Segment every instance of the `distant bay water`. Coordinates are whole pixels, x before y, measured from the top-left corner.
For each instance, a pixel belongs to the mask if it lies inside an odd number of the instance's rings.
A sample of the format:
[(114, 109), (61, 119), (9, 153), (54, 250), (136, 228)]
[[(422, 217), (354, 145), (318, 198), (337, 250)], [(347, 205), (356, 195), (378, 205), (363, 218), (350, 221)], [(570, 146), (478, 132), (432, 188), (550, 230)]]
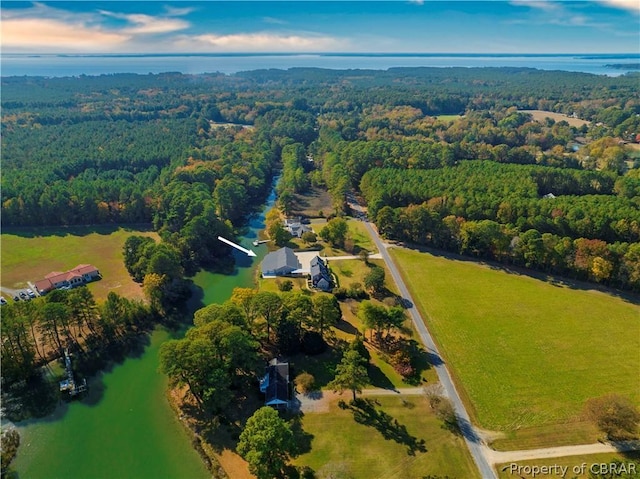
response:
[(124, 73), (146, 74), (151, 73), (176, 72), (193, 74), (218, 72), (228, 74), (257, 69), (286, 69), (298, 67), (312, 67), (332, 69), (363, 69), (384, 70), (395, 67), (525, 67), (546, 70), (557, 70), (616, 76), (637, 70), (640, 63), (640, 54), (566, 54), (562, 55), (458, 54), (349, 54), (342, 53), (324, 54), (115, 54), (109, 55), (37, 54), (2, 54), (0, 58), (0, 75), (5, 76), (39, 76), (54, 77)]

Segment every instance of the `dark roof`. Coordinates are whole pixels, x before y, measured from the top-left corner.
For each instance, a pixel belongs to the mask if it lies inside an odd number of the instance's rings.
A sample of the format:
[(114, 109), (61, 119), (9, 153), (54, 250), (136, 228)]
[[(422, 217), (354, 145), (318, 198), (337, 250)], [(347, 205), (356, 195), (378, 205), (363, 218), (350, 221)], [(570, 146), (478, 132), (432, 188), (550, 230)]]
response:
[(265, 256), (262, 262), (262, 269), (263, 273), (278, 270), (282, 268), (288, 267), (292, 270), (299, 269), (301, 268), (299, 261), (292, 249), (285, 247), (270, 253)]
[(274, 406), (287, 405), (289, 400), (289, 364), (286, 362), (281, 362), (276, 359), (270, 361), (265, 376), (263, 379), (261, 388), (265, 395), (265, 404)]
[(329, 279), (331, 278), (327, 267), (325, 263), (316, 255), (310, 262), (310, 273), (313, 278), (319, 275)]
[(332, 283), (332, 279), (325, 262), (318, 256), (315, 256), (310, 263), (310, 272), (313, 286), (317, 287), (322, 279), (326, 280), (326, 285), (321, 289), (326, 289), (330, 288)]

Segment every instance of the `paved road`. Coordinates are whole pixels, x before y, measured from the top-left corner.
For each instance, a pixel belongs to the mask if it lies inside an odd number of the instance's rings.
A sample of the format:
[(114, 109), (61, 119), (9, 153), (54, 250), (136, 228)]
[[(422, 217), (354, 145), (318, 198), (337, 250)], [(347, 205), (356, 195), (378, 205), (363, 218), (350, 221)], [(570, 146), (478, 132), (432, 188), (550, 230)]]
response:
[(478, 433), (470, 422), (470, 418), (452, 380), (447, 368), (419, 312), (414, 306), (414, 302), (399, 272), (387, 251), (377, 232), (368, 221), (363, 222), (374, 241), (394, 280), (403, 298), (408, 301), (410, 306), (407, 310), (422, 341), (431, 355), (433, 365), (447, 397), (452, 401), (464, 439), (483, 478), (488, 479), (493, 479), (497, 477), (487, 457), (489, 448), (483, 444)]

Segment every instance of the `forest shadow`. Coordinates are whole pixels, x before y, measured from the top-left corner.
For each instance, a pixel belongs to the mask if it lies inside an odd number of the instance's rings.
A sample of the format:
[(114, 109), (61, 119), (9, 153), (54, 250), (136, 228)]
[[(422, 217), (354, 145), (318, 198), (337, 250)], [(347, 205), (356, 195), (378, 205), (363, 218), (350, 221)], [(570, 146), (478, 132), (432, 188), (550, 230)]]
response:
[[(626, 458), (626, 459), (635, 461), (636, 463), (640, 463), (640, 450), (624, 450), (621, 444), (620, 446), (615, 443), (611, 444), (617, 449), (619, 454)], [(639, 444), (635, 444), (636, 448)], [(639, 441), (635, 441), (636, 443)]]
[(343, 318), (342, 318), (333, 326), (337, 329), (347, 334), (353, 335), (356, 336), (360, 333), (358, 329), (351, 323)]
[(233, 271), (231, 275), (232, 276), (239, 274), (239, 268), (248, 268), (252, 267), (254, 262), (257, 261), (257, 258), (238, 251), (233, 251), (233, 257), (235, 261), (235, 265), (236, 267)]
[(368, 374), (370, 382), (373, 387), (385, 389), (390, 390), (396, 390), (395, 386), (388, 377), (377, 365), (373, 364), (369, 364), (368, 369)]
[(56, 237), (74, 236), (83, 237), (92, 234), (98, 234), (106, 236), (110, 235), (121, 229), (127, 232), (136, 233), (154, 231), (152, 225), (148, 223), (134, 224), (119, 224), (104, 224), (76, 226), (51, 226), (3, 227), (2, 233), (18, 236), (24, 238), (32, 238), (58, 236)]
[(204, 302), (204, 289), (200, 286), (195, 284), (194, 279), (189, 279), (190, 284), (189, 289), (191, 293), (190, 297), (181, 305), (178, 311), (185, 318), (190, 318), (192, 319), (195, 312), (196, 311), (206, 306)]
[(476, 433), (472, 424), (468, 420), (464, 419), (459, 416), (456, 416), (457, 422), (457, 428), (448, 429), (452, 432), (458, 435), (462, 435), (465, 439), (473, 443), (479, 444), (483, 443), (481, 439)]
[(419, 439), (409, 434), (405, 425), (401, 424), (393, 417), (380, 409), (377, 410), (375, 400), (359, 398), (345, 406), (353, 412), (354, 420), (361, 424), (372, 427), (378, 431), (386, 440), (391, 440), (399, 444), (407, 447), (407, 455), (414, 456), (418, 452), (427, 452), (424, 439)]
[(3, 389), (2, 400), (3, 416), (10, 421), (24, 425), (54, 422), (64, 417), (69, 406), (62, 402), (53, 382), (49, 381), (43, 376), (39, 376)]
[[(8, 419), (21, 425), (27, 425), (35, 423), (49, 423), (63, 419), (68, 411), (71, 403), (78, 401), (90, 407), (94, 407), (100, 404), (104, 397), (107, 387), (103, 380), (104, 375), (111, 373), (115, 367), (122, 364), (128, 359), (141, 358), (150, 343), (150, 330), (146, 330), (106, 344), (102, 343), (92, 347), (91, 341), (86, 342), (87, 352), (77, 350), (72, 353), (72, 361), (74, 377), (77, 385), (87, 380), (88, 387), (86, 391), (73, 396), (59, 390), (59, 381), (63, 379), (62, 375), (52, 373), (48, 366), (43, 367), (41, 375), (8, 388), (3, 391), (2, 399), (4, 412)], [(62, 358), (57, 358), (63, 367)]]
[[(429, 351), (427, 351), (423, 354), (426, 356), (426, 360), (430, 366), (436, 367), (439, 366), (444, 365), (444, 363), (440, 355)], [(428, 369), (428, 366), (427, 368), (424, 369)]]
[(311, 451), (311, 446), (314, 435), (305, 431), (302, 426), (302, 421), (303, 413), (298, 413), (292, 417), (290, 423), (293, 434), (295, 446), (295, 455), (301, 455)]
[(188, 418), (188, 425), (196, 437), (208, 444), (216, 453), (220, 454), (226, 449), (235, 451), (241, 433), (247, 421), (260, 407), (264, 406), (264, 399), (256, 387), (248, 386), (237, 392), (234, 402), (225, 408), (224, 415), (217, 415), (204, 411), (192, 402), (184, 402), (180, 403), (181, 417)]
[(327, 350), (320, 354), (312, 356), (301, 353), (297, 354), (291, 358), (291, 362), (294, 369), (295, 374), (291, 373), (293, 377), (299, 372), (306, 372), (310, 374), (314, 377), (315, 387), (320, 388), (327, 385), (330, 381), (334, 379), (336, 366), (338, 365), (342, 357), (342, 353), (339, 347), (329, 347)]

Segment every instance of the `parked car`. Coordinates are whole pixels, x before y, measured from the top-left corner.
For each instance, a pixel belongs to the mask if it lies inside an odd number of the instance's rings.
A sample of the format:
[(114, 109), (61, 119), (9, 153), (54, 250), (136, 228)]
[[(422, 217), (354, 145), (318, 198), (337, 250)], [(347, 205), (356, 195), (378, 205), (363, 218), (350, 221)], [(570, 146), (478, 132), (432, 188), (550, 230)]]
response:
[(3, 305), (7, 304), (7, 300), (4, 297), (0, 296), (0, 304)]
[(13, 298), (14, 301), (19, 301), (20, 299), (21, 298), (17, 295), (16, 294)]
[(19, 294), (20, 298), (24, 299), (28, 299), (29, 298), (27, 294), (23, 291), (20, 291)]
[(33, 298), (37, 297), (36, 296), (33, 290), (29, 288), (26, 291), (29, 297)]

